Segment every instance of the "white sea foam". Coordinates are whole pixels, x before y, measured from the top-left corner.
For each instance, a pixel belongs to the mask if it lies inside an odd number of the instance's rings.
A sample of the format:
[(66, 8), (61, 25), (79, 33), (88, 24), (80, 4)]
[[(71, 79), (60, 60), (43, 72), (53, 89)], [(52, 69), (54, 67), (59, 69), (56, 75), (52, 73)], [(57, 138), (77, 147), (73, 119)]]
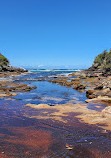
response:
[(0, 81), (12, 81), (12, 77), (6, 77), (8, 78), (3, 77), (0, 77)]
[(82, 71), (79, 69), (32, 69), (28, 71), (31, 72), (38, 72), (36, 71), (45, 72), (52, 72), (50, 71), (55, 72), (66, 72), (64, 71), (68, 72), (67, 71), (73, 72), (78, 71)]
[(64, 77), (68, 77), (69, 74), (72, 74), (70, 73), (62, 73), (57, 75), (61, 77), (63, 76)]

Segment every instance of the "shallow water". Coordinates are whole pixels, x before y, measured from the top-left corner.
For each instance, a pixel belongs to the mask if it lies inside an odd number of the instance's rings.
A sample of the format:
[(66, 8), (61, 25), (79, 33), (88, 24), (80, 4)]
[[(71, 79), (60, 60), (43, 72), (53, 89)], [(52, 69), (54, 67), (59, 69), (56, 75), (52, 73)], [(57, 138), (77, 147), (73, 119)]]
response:
[[(94, 158), (98, 157), (101, 158), (105, 157), (110, 158), (111, 156), (111, 132), (109, 131), (103, 133), (103, 129), (95, 125), (89, 125), (83, 122), (75, 117), (78, 113), (71, 112), (66, 116), (61, 116), (63, 120), (67, 120), (67, 122), (51, 119), (49, 115), (49, 119), (42, 119), (32, 118), (33, 116), (37, 116), (41, 115), (45, 116), (47, 112), (52, 113), (53, 109), (44, 110), (46, 109), (36, 109), (29, 107), (24, 106), (28, 103), (35, 104), (47, 104), (53, 106), (59, 104), (64, 104), (69, 102), (72, 103), (85, 103), (84, 101), (86, 98), (85, 93), (80, 93), (76, 90), (55, 84), (49, 83), (47, 80), (51, 75), (61, 75), (62, 72), (58, 72), (54, 74), (51, 72), (43, 73), (44, 72), (36, 73), (24, 76), (20, 76), (17, 78), (39, 78), (39, 74), (42, 78), (46, 77), (46, 81), (27, 81), (23, 82), (26, 83), (37, 86), (37, 89), (33, 90), (29, 92), (20, 92), (17, 96), (5, 98), (0, 100), (0, 158), (40, 158), (77, 158), (75, 157), (84, 158)], [(97, 105), (93, 104), (88, 104), (88, 108), (94, 110), (98, 110)], [(100, 106), (99, 110), (103, 109), (106, 105), (98, 105)], [(18, 80), (14, 82), (19, 82)]]
[(26, 92), (20, 93), (16, 96), (13, 98), (18, 99), (22, 99), (26, 101), (28, 103), (38, 104), (42, 103), (51, 104), (63, 104), (69, 102), (69, 101), (74, 103), (84, 101), (86, 99), (85, 94), (86, 93), (80, 93), (77, 91), (71, 88), (67, 88), (64, 86), (62, 86), (45, 81), (35, 81), (29, 82), (25, 81), (24, 83), (27, 83), (32, 85), (36, 85), (37, 87), (37, 89), (35, 89), (30, 92)]

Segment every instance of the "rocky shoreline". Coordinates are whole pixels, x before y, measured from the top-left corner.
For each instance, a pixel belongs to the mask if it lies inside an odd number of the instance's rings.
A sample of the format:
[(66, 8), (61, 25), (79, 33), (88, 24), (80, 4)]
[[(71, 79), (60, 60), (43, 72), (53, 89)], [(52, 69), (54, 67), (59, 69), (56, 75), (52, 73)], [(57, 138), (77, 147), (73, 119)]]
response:
[(1, 67), (0, 65), (0, 77), (4, 77), (13, 75), (16, 76), (14, 75), (19, 75), (23, 73), (27, 73), (28, 71), (28, 70), (21, 68), (17, 68), (15, 67), (2, 65)]
[[(81, 92), (85, 91), (86, 93), (86, 97), (89, 98), (85, 101), (87, 102), (104, 101), (110, 103), (111, 103), (111, 78), (110, 71), (108, 71), (96, 69), (94, 65), (93, 66), (86, 70), (84, 70), (70, 74), (69, 75), (68, 77), (55, 77), (52, 79), (48, 80), (48, 81), (53, 83), (57, 83), (62, 86), (70, 87)], [(14, 95), (16, 95), (11, 92), (24, 91), (29, 91), (36, 88), (35, 86), (33, 87), (26, 85), (28, 84), (19, 83), (15, 83), (11, 81), (2, 81), (1, 79), (0, 84), (0, 97)], [(16, 68), (11, 66), (2, 66), (2, 69), (0, 66), (0, 77), (6, 77), (15, 76), (28, 73), (28, 71), (24, 69), (20, 68)], [(36, 80), (39, 81), (39, 79)], [(40, 80), (41, 82), (41, 79)]]
[(49, 80), (49, 82), (56, 83), (57, 83), (63, 86), (71, 87), (79, 91), (85, 91), (86, 93), (86, 97), (90, 99), (86, 101), (88, 102), (95, 101), (104, 101), (110, 103), (111, 103), (111, 77), (110, 75), (106, 77), (107, 76), (104, 76), (102, 72), (97, 72), (86, 70), (84, 70), (80, 72), (76, 72), (69, 75), (70, 78), (71, 76), (71, 79), (67, 77), (58, 77), (54, 79)]
[(29, 72), (26, 70), (21, 68), (17, 68), (8, 66), (4, 67), (7, 69), (2, 69), (0, 72), (0, 78), (1, 76), (0, 85), (0, 98), (11, 96), (14, 96), (18, 94), (17, 92), (28, 91), (33, 90), (31, 89), (35, 89), (38, 87), (34, 86), (30, 86), (26, 84), (19, 82), (21, 83), (16, 83), (12, 80), (9, 80), (10, 77), (21, 75), (26, 74)]
[[(88, 68), (88, 70), (84, 70), (70, 74), (69, 75), (68, 77), (54, 77), (53, 79), (47, 80), (52, 83), (57, 83), (62, 86), (70, 87), (81, 92), (85, 91), (86, 93), (86, 97), (89, 98), (85, 101), (87, 102), (91, 102), (104, 101), (108, 103), (111, 103), (111, 75), (104, 75), (103, 72), (90, 70), (90, 72)], [(34, 86), (33, 87), (26, 85), (28, 84), (18, 83), (14, 83), (13, 81), (1, 80), (0, 83), (0, 97), (14, 95), (13, 92), (22, 91), (29, 91), (33, 89), (38, 88)], [(6, 77), (15, 76), (28, 73), (28, 71), (21, 68), (15, 68), (11, 67), (9, 72), (7, 68), (7, 71), (0, 71), (0, 77)], [(37, 81), (42, 81), (38, 79), (37, 79)], [(25, 80), (26, 79), (22, 80), (25, 81)]]

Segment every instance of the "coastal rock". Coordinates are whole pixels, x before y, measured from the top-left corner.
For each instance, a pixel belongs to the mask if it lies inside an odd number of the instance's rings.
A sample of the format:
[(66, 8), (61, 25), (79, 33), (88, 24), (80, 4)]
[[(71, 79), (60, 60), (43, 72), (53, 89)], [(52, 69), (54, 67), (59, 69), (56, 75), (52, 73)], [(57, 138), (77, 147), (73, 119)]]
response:
[(99, 97), (91, 99), (88, 99), (84, 100), (88, 103), (91, 103), (89, 102), (94, 103), (99, 101), (100, 102), (104, 102), (111, 103), (111, 98), (105, 96), (103, 97), (99, 96)]
[(75, 81), (80, 81), (80, 77), (76, 77), (78, 78), (75, 78), (71, 80), (72, 82)]
[(93, 89), (98, 90), (104, 89), (103, 88), (103, 84), (100, 84), (98, 85)]
[(80, 90), (87, 88), (86, 87), (86, 85), (81, 84), (81, 82), (79, 78), (75, 79), (72, 79), (72, 80), (68, 82), (66, 78), (65, 79), (63, 78), (64, 79), (60, 78), (62, 79), (58, 79), (54, 80), (56, 79), (49, 80), (49, 82), (56, 83), (60, 84), (62, 86), (73, 87), (73, 89)]
[(104, 113), (108, 113), (111, 114), (111, 106), (107, 107), (101, 111)]
[(87, 70), (86, 69), (86, 73), (89, 72), (90, 72), (91, 75), (92, 73), (93, 71), (93, 74), (97, 73), (95, 74), (102, 76), (106, 76), (106, 77), (111, 75), (111, 49), (108, 53), (106, 50), (104, 51), (96, 57), (92, 66)]
[(18, 68), (10, 66), (1, 66), (0, 69), (1, 72), (7, 72), (5, 71), (14, 72), (19, 72), (23, 73), (24, 72), (28, 72), (28, 71), (22, 68)]
[(80, 90), (85, 89), (87, 87), (85, 85), (81, 84), (74, 84), (73, 87), (73, 89)]
[(8, 96), (7, 94), (3, 93), (4, 94), (0, 94), (0, 98)]
[(87, 75), (86, 74), (84, 71), (79, 71), (81, 72), (75, 72), (71, 74), (67, 75), (70, 76), (76, 76), (77, 78), (77, 75), (80, 79), (82, 77), (86, 78)]
[(28, 86), (27, 84), (21, 83), (14, 83), (11, 81), (0, 81), (0, 91), (2, 92), (11, 93), (9, 92), (23, 91), (29, 91), (33, 89), (36, 89), (38, 87), (34, 86)]
[(95, 95), (93, 93), (95, 92), (94, 88), (93, 90), (87, 90), (86, 93), (86, 97), (90, 99), (95, 98)]
[(111, 98), (111, 90), (105, 95)]
[(0, 98), (6, 97), (9, 96), (15, 96), (19, 93), (13, 93), (5, 92), (7, 93), (2, 93), (0, 94)]

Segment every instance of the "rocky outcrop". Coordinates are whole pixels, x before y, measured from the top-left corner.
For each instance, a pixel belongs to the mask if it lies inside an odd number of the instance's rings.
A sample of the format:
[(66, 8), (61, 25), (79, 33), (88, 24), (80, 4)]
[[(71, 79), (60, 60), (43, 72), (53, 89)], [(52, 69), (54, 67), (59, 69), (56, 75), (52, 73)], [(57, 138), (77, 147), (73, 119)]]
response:
[[(78, 90), (82, 89), (86, 91), (86, 97), (90, 99), (92, 99), (92, 101), (101, 101), (110, 102), (111, 98), (111, 76), (104, 76), (100, 75), (100, 71), (98, 74), (97, 72), (95, 73), (91, 72), (88, 71), (90, 70), (83, 70), (85, 71), (74, 73), (72, 74), (72, 78), (73, 76), (76, 77), (74, 76), (78, 77), (73, 79), (76, 84), (73, 84), (73, 88)], [(97, 76), (96, 74), (96, 73), (97, 73)], [(99, 96), (99, 100), (98, 98)], [(70, 75), (71, 77), (71, 74)]]
[(13, 67), (11, 66), (2, 66), (4, 65), (0, 66), (0, 72), (18, 72), (23, 73), (24, 72), (28, 72), (26, 69)]
[(99, 80), (94, 86), (93, 84), (93, 89), (91, 86), (91, 89), (86, 91), (86, 96), (91, 99), (92, 98), (97, 98), (99, 96), (103, 96), (104, 97), (105, 96), (111, 98), (111, 77), (109, 76), (104, 78), (99, 79)]
[(22, 68), (18, 68), (10, 66), (10, 63), (8, 59), (0, 53), (0, 72), (18, 72), (23, 73), (21, 72), (26, 72), (28, 71)]
[(36, 86), (30, 86), (26, 84), (22, 83), (15, 83), (12, 81), (0, 81), (0, 98), (3, 97), (10, 96), (14, 96), (18, 94), (14, 92), (18, 92), (25, 91), (30, 91), (37, 88)]
[(49, 82), (56, 83), (57, 83), (62, 86), (71, 87), (74, 89), (79, 90), (85, 90), (86, 86), (87, 85), (82, 84), (80, 80), (80, 78), (75, 78), (71, 80), (67, 80), (69, 79), (66, 77), (57, 77), (59, 78), (49, 80)]
[(94, 75), (97, 75), (98, 78), (98, 75), (106, 76), (110, 76), (111, 74), (111, 49), (108, 53), (106, 50), (104, 52), (100, 54), (96, 57), (92, 66), (87, 70), (84, 71), (87, 73), (88, 75), (88, 73), (92, 75), (94, 78)]
[[(108, 101), (108, 103), (111, 99), (111, 49), (108, 53), (106, 50), (104, 52), (98, 55), (95, 59), (93, 64), (89, 69), (83, 70), (80, 72), (76, 72), (69, 75), (69, 76), (76, 77), (77, 77), (78, 81), (81, 81), (81, 84), (84, 85), (85, 85), (86, 93), (86, 97), (90, 99), (102, 101)], [(77, 89), (77, 85), (76, 84), (75, 89)], [(80, 86), (81, 88), (81, 85)]]

